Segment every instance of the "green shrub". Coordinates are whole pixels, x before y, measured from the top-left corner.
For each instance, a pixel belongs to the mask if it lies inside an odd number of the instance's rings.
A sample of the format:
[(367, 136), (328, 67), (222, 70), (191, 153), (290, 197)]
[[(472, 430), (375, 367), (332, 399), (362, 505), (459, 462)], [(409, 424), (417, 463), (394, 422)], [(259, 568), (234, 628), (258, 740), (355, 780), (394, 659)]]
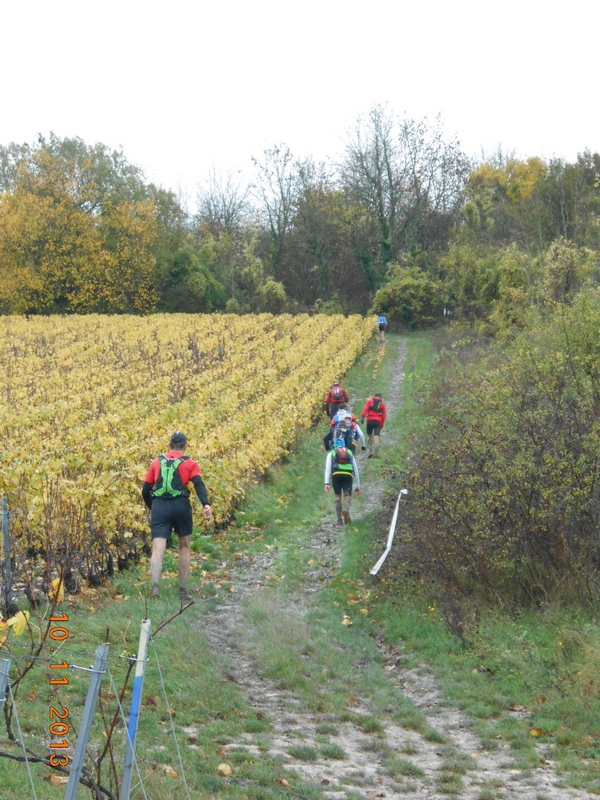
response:
[(441, 352), (437, 386), (428, 400), (428, 412), (438, 422), (413, 445), (410, 480), (414, 501), (410, 504), (412, 557), (419, 566), (469, 593), (476, 591), (510, 602), (543, 602), (561, 595), (592, 600), (598, 595), (600, 556), (599, 474), (600, 467), (600, 292), (590, 290), (573, 304), (539, 320), (514, 337), (503, 349), (496, 345), (476, 361), (471, 355), (465, 367), (451, 351)]
[(413, 329), (429, 325), (442, 319), (444, 307), (447, 301), (442, 284), (433, 276), (414, 266), (391, 265), (390, 270), (391, 281), (378, 290), (373, 300), (372, 313), (384, 313), (388, 318), (389, 323), (392, 327)]

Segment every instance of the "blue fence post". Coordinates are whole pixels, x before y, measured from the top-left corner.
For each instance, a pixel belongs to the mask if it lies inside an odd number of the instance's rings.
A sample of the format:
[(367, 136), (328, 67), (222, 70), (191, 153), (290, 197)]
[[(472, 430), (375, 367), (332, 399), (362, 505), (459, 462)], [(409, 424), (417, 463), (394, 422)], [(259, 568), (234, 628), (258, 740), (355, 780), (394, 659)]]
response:
[(140, 710), (142, 702), (142, 692), (147, 659), (148, 642), (151, 634), (151, 622), (147, 619), (142, 622), (132, 695), (124, 764), (120, 795), (120, 800), (129, 800), (130, 796), (135, 752), (135, 746)]

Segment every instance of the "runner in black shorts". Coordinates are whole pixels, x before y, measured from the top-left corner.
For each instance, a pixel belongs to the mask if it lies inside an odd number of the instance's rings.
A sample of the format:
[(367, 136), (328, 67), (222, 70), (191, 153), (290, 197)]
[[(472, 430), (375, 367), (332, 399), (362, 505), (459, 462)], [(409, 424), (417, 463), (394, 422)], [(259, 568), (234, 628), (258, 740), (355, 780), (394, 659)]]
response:
[(193, 526), (193, 520), (188, 484), (192, 483), (203, 506), (205, 520), (211, 520), (212, 510), (209, 504), (206, 488), (202, 480), (199, 465), (185, 454), (187, 439), (183, 433), (177, 432), (171, 436), (170, 451), (153, 460), (147, 473), (141, 495), (151, 512), (152, 553), (151, 558), (151, 598), (160, 598), (159, 581), (167, 540), (171, 538), (173, 531), (178, 535), (179, 555), (179, 596), (182, 603), (194, 601), (187, 589), (191, 561), (190, 542)]
[(335, 498), (335, 505), (338, 525), (348, 524), (351, 522), (350, 513), (351, 498), (352, 492), (358, 494), (360, 490), (360, 481), (357, 463), (349, 447), (346, 447), (344, 439), (335, 439), (333, 449), (326, 455), (324, 482), (325, 480), (325, 492), (329, 493), (333, 487)]
[[(375, 393), (372, 398), (369, 398), (365, 404), (361, 416), (361, 423), (363, 423), (366, 417), (367, 429), (366, 427), (369, 455), (369, 459), (373, 455), (377, 458), (379, 453), (380, 435), (386, 420), (386, 406), (380, 393)], [(374, 453), (370, 451), (374, 442)]]

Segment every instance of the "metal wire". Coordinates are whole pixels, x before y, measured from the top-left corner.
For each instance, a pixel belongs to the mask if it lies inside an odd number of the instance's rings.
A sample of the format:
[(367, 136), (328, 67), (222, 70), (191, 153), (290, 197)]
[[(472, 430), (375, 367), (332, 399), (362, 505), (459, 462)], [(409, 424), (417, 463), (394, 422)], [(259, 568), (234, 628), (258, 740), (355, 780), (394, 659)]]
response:
[(182, 758), (174, 726), (173, 717), (167, 696), (161, 669), (153, 636), (150, 640), (153, 648), (157, 666), (166, 706), (171, 725), (172, 734), (174, 739), (183, 781), (188, 800), (192, 800), (191, 799), (185, 775)]
[(37, 800), (31, 769), (20, 725), (17, 706), (14, 697), (11, 684), (9, 682), (8, 686), (12, 704), (14, 711), (15, 719), (19, 736), (20, 742), (22, 746), (30, 782), (34, 800)]

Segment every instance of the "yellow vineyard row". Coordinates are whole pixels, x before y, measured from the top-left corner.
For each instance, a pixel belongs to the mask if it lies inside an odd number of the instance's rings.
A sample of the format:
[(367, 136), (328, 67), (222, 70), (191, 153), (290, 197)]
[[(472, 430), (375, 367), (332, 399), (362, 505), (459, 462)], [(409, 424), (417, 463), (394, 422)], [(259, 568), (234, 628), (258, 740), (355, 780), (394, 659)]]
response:
[(259, 474), (290, 449), (298, 428), (308, 427), (334, 379), (346, 373), (372, 334), (373, 322), (360, 317), (264, 315), (252, 316), (206, 315), (102, 316), (34, 318), (8, 317), (0, 318), (0, 428), (2, 449), (0, 464), (0, 495), (8, 497), (13, 531), (23, 545), (47, 548), (61, 531), (75, 548), (89, 539), (90, 528), (101, 541), (134, 537), (147, 523), (139, 489), (150, 461), (167, 447), (169, 434), (180, 428), (189, 438), (188, 454), (199, 461), (218, 521), (228, 518), (252, 475)]

